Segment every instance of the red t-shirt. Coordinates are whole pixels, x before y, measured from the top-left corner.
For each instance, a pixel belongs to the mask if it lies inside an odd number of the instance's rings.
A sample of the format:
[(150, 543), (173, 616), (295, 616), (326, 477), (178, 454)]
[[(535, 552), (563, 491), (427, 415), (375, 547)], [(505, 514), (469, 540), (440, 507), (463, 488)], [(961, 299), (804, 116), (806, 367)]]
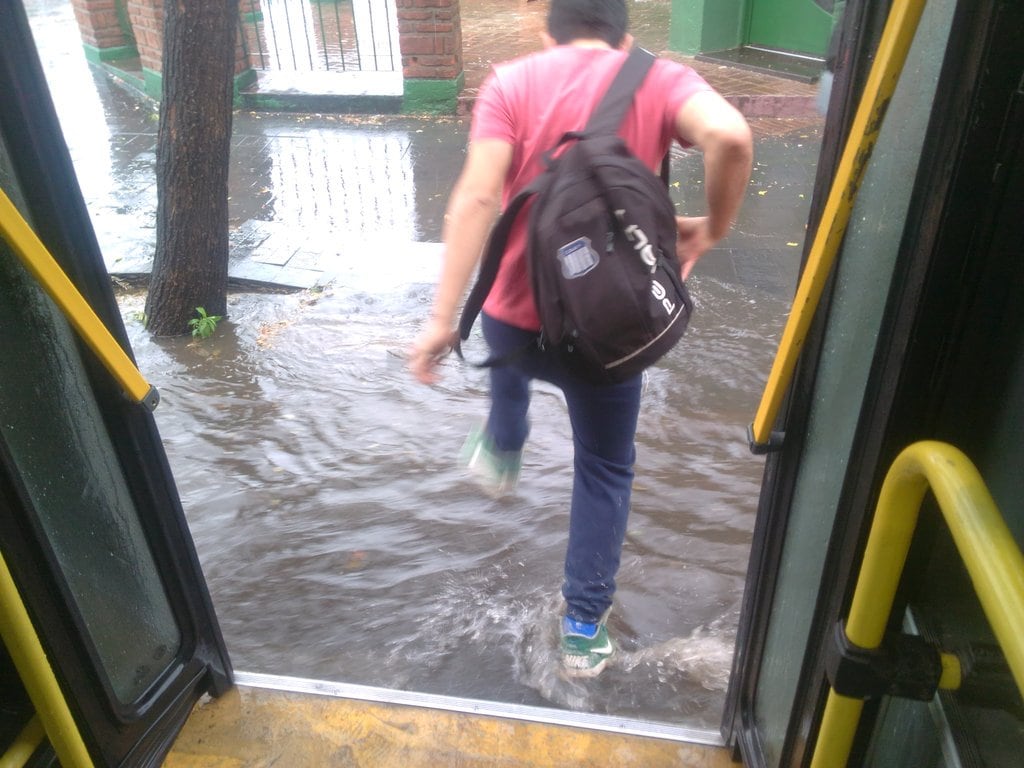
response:
[[(513, 145), (514, 151), (503, 192), (503, 207), (543, 169), (542, 156), (568, 131), (581, 130), (624, 60), (627, 53), (611, 49), (558, 46), (497, 66), (484, 85), (473, 110), (470, 140), (501, 139)], [(677, 112), (692, 94), (712, 89), (692, 68), (664, 59), (657, 60), (639, 89), (619, 132), (635, 155), (657, 173), (662, 159), (675, 135), (674, 124)], [(482, 309), (494, 318), (525, 330), (539, 330), (540, 324), (526, 270), (525, 245), (527, 205), (512, 227), (497, 278)]]

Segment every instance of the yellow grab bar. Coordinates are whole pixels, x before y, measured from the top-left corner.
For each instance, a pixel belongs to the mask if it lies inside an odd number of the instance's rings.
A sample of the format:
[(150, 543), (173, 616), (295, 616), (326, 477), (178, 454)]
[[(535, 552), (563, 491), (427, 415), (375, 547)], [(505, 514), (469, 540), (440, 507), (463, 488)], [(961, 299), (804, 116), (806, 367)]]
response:
[[(925, 493), (931, 489), (949, 527), (985, 613), (1004, 654), (1018, 687), (1024, 694), (1024, 557), (972, 462), (957, 449), (941, 442), (923, 441), (909, 446), (896, 458), (884, 480), (845, 628), (850, 643), (865, 649), (876, 649), (881, 644)], [(815, 768), (838, 768), (846, 765), (863, 705), (861, 700), (843, 696), (830, 689), (811, 766)]]
[(68, 320), (132, 399), (153, 410), (159, 402), (158, 391), (148, 383), (122, 348), (112, 336), (54, 259), (4, 192), (0, 188), (0, 232), (29, 271), (63, 312)]
[[(91, 768), (93, 763), (54, 673), (4, 558), (0, 553), (0, 634), (61, 765), (67, 768)], [(23, 737), (31, 736), (31, 730), (27, 733), (23, 732)]]
[(25, 726), (4, 754), (0, 756), (0, 768), (23, 768), (28, 762), (34, 752), (42, 743), (46, 736), (45, 731), (37, 715), (33, 717)]
[(762, 453), (771, 442), (771, 433), (837, 252), (846, 230), (857, 194), (880, 130), (885, 111), (892, 97), (924, 8), (925, 0), (895, 0), (889, 14), (877, 52), (817, 230), (761, 401), (751, 428), (751, 449)]

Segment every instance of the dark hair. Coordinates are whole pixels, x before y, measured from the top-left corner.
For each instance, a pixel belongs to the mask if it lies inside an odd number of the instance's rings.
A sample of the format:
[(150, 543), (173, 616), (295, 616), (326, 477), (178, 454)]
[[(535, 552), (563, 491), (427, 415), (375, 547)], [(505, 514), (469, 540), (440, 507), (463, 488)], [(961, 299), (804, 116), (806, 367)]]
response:
[(558, 44), (563, 45), (579, 39), (601, 39), (614, 47), (618, 47), (627, 33), (628, 17), (625, 0), (551, 0), (547, 21), (548, 32)]

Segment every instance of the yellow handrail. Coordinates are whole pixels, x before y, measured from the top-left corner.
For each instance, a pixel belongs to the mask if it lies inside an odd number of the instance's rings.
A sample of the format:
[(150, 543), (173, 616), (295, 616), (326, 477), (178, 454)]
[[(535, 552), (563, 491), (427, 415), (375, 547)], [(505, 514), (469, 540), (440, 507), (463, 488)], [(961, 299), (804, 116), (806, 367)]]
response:
[[(925, 493), (931, 488), (970, 575), (977, 595), (1020, 690), (1024, 693), (1024, 558), (973, 463), (957, 449), (941, 442), (923, 441), (907, 447), (894, 461), (883, 483), (846, 626), (847, 637), (852, 644), (871, 651), (881, 644)], [(811, 766), (815, 768), (836, 768), (846, 765), (864, 702), (830, 690)]]
[(0, 188), (0, 232), (29, 271), (63, 312), (68, 320), (130, 397), (152, 410), (159, 401), (157, 390), (148, 383), (128, 356), (93, 311), (4, 192)]
[(93, 763), (61, 689), (4, 558), (0, 553), (0, 635), (9, 653), (61, 765), (67, 768), (91, 768)]
[(34, 715), (22, 730), (4, 754), (0, 756), (0, 768), (23, 768), (28, 762), (35, 751), (42, 743), (46, 736), (44, 728), (38, 717)]
[(751, 428), (751, 448), (756, 450), (769, 444), (773, 427), (840, 244), (844, 236), (858, 191), (880, 130), (885, 111), (892, 97), (924, 8), (925, 0), (895, 0), (892, 7), (832, 185), (808, 257), (764, 392)]

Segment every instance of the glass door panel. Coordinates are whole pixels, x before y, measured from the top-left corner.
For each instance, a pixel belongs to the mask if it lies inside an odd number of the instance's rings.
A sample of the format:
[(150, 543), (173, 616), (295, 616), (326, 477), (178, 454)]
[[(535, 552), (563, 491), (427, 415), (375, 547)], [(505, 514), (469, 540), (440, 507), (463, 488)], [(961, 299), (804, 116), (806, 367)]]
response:
[(828, 511), (838, 506), (893, 270), (920, 157), (955, 4), (954, 0), (933, 0), (927, 6), (862, 184), (836, 273), (836, 281), (809, 420), (808, 432), (787, 526), (789, 532), (784, 547), (756, 697), (755, 716), (769, 765), (779, 765), (790, 721), (798, 679), (802, 669), (834, 519)]
[(92, 391), (84, 383), (86, 379), (72, 334), (63, 318), (4, 243), (0, 247), (0, 373), (0, 438), (18, 475), (101, 666), (118, 701), (127, 705), (139, 697), (173, 661), (180, 650), (181, 636)]

